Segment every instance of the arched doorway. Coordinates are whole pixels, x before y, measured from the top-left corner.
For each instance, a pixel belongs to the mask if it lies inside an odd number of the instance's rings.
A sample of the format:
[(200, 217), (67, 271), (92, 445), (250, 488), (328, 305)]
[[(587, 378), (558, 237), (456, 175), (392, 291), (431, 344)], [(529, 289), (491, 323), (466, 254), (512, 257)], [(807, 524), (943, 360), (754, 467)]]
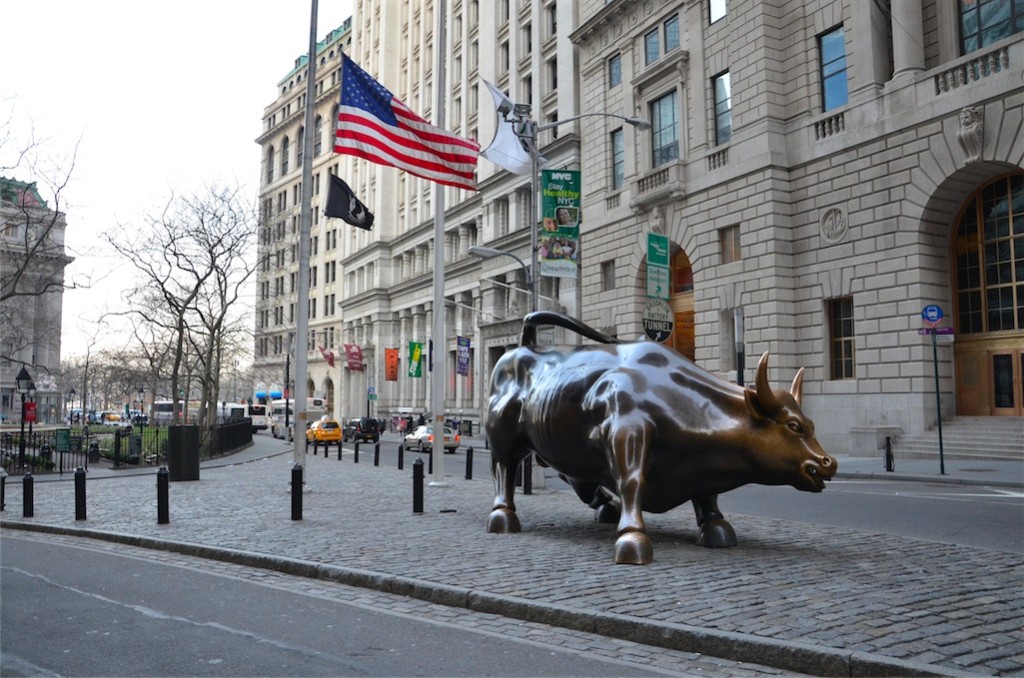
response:
[(665, 343), (691, 360), (695, 360), (695, 345), (693, 275), (690, 261), (684, 250), (673, 244), (670, 271), (672, 289), (669, 304), (674, 314), (674, 326), (673, 333)]
[(1024, 172), (1018, 171), (991, 180), (977, 188), (968, 198), (953, 224), (950, 255), (954, 303), (957, 415), (1024, 415)]

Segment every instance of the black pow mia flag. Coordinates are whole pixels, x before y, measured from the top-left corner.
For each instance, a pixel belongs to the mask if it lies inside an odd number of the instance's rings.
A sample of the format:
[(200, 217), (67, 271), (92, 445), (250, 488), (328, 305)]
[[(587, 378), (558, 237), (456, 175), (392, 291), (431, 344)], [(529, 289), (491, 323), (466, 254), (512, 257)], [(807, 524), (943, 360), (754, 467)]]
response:
[(374, 220), (374, 215), (368, 211), (367, 207), (358, 199), (348, 185), (339, 177), (331, 174), (325, 216), (339, 218), (353, 226), (370, 231)]

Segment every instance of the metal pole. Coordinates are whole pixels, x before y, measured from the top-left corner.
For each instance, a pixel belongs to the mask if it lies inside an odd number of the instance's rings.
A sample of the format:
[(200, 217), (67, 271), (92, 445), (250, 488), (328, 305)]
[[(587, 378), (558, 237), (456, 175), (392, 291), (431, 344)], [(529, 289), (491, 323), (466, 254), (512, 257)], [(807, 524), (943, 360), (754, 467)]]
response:
[(86, 520), (86, 472), (84, 468), (79, 465), (74, 474), (75, 496), (75, 516), (76, 520)]
[(734, 332), (736, 356), (736, 376), (738, 385), (744, 386), (745, 357), (744, 344), (744, 319), (742, 307), (738, 306), (734, 310)]
[[(447, 358), (447, 341), (445, 323), (444, 282), (444, 238), (445, 186), (434, 183), (434, 235), (433, 306), (432, 329), (433, 349), (438, 353), (433, 357), (433, 369), (430, 373), (430, 406), (433, 418), (433, 429), (435, 436), (443, 440), (444, 420), (444, 392), (446, 384)], [(446, 81), (445, 77), (446, 49), (446, 0), (438, 2), (438, 19), (436, 47), (437, 57), (436, 84), (436, 116), (435, 125), (443, 129), (445, 124)], [(449, 483), (445, 479), (443, 453), (433, 468), (431, 486), (447, 487)]]
[(530, 290), (530, 308), (531, 312), (538, 310), (538, 292), (537, 288), (539, 283), (538, 258), (538, 224), (542, 221), (539, 213), (540, 207), (540, 159), (538, 147), (538, 128), (536, 122), (531, 119), (526, 122), (528, 133), (531, 161), (530, 223), (528, 225), (530, 229), (530, 247), (531, 259), (529, 284)]
[(169, 524), (169, 472), (167, 466), (162, 466), (157, 473), (157, 520), (158, 524)]
[(311, 0), (311, 13), (306, 81), (301, 198), (299, 228), (299, 248), (297, 291), (295, 390), (295, 424), (296, 432), (293, 438), (293, 463), (306, 469), (307, 441), (305, 432), (307, 417), (308, 346), (309, 338), (310, 238), (312, 218), (312, 170), (313, 138), (316, 67), (316, 39), (318, 8), (318, 0)]
[(19, 443), (19, 469), (25, 469), (25, 414), (26, 410), (25, 405), (26, 401), (26, 397), (25, 393), (21, 393), (21, 417)]
[(944, 458), (941, 405), (939, 374), (937, 354), (936, 327), (933, 325), (930, 331), (933, 351), (933, 359), (936, 399), (938, 430), (939, 446), (940, 468), (940, 474), (945, 475), (944, 464)]

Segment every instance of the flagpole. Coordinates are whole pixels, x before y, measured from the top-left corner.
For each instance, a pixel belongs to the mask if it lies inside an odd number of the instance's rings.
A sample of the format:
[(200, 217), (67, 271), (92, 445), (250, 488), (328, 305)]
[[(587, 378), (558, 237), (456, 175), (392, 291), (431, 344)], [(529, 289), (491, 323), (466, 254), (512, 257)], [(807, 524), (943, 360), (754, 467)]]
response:
[(307, 396), (309, 333), (309, 304), (312, 209), (312, 170), (314, 113), (318, 4), (318, 0), (311, 0), (311, 13), (306, 82), (301, 195), (299, 229), (296, 311), (296, 341), (294, 401), (295, 409), (293, 444), (293, 463), (301, 465), (303, 472), (303, 491), (309, 491), (307, 460)]
[[(432, 328), (433, 346), (430, 408), (432, 412), (434, 440), (432, 447), (433, 474), (430, 486), (446, 487), (444, 468), (444, 391), (446, 383), (447, 359), (447, 349), (445, 321), (444, 286), (444, 238), (445, 186), (439, 183), (434, 183), (434, 257), (433, 280), (433, 319)], [(446, 4), (445, 0), (438, 0), (438, 20), (436, 48), (437, 62), (435, 86), (436, 103), (435, 126), (445, 129)]]

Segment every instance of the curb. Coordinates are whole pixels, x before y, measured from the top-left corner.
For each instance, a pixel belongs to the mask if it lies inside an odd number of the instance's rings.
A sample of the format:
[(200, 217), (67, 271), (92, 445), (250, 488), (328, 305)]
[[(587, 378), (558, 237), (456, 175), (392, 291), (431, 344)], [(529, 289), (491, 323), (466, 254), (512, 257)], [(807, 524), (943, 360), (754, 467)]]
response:
[(969, 674), (918, 662), (909, 662), (877, 654), (837, 649), (681, 624), (642, 620), (629, 616), (573, 609), (558, 605), (537, 603), (526, 599), (489, 593), (462, 587), (443, 585), (415, 578), (384, 574), (356, 568), (329, 565), (253, 552), (104, 531), (0, 520), (2, 528), (94, 539), (225, 562), (405, 596), (437, 604), (555, 626), (660, 647), (821, 676), (965, 676)]

